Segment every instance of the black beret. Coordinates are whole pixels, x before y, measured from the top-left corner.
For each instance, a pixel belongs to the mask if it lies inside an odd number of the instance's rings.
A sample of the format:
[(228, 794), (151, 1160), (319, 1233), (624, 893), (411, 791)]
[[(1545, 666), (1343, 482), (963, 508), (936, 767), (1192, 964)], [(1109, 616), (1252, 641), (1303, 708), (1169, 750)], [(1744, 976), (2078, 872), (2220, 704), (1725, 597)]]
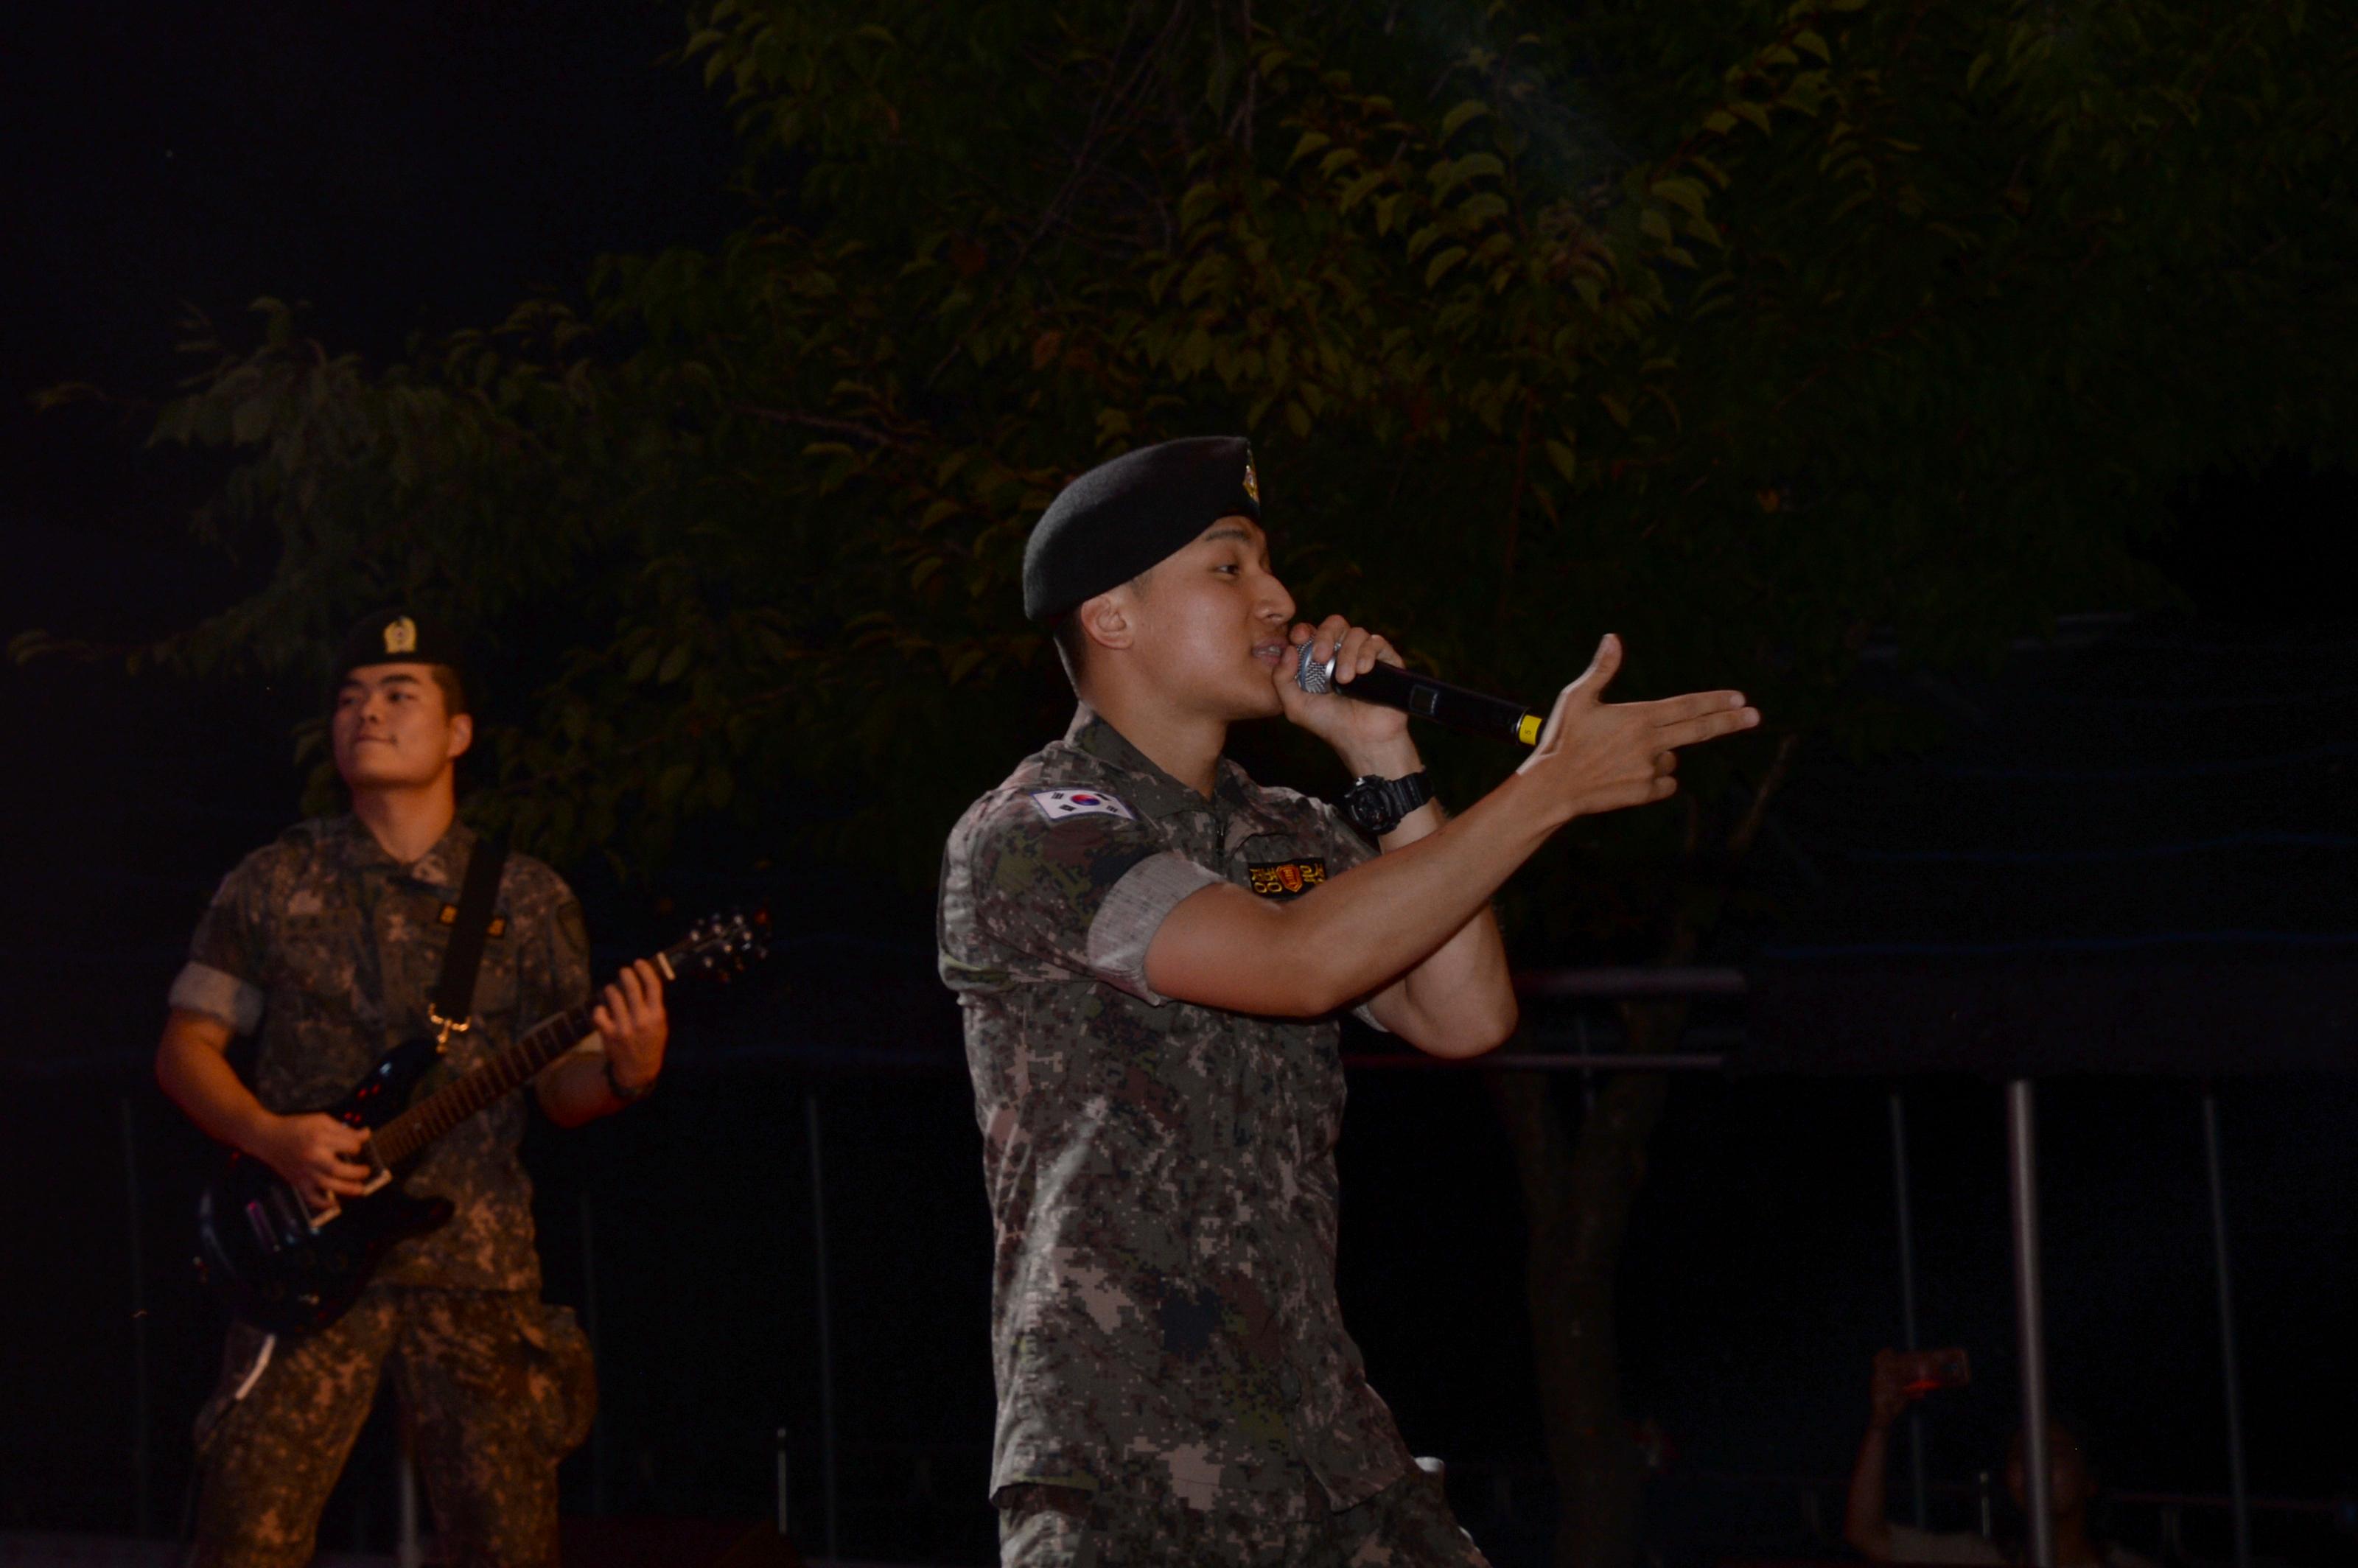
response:
[(449, 666), (464, 674), (466, 660), (460, 639), (444, 623), (405, 609), (394, 608), (365, 618), (352, 627), (340, 648), (333, 675), (338, 683), (357, 667), (392, 663), (416, 663)]
[(1222, 516), (1239, 515), (1260, 521), (1259, 492), (1248, 442), (1241, 438), (1216, 437), (1174, 440), (1133, 450), (1079, 475), (1057, 495), (1029, 535), (1023, 561), (1022, 584), (1026, 617), (1039, 622), (1065, 614), (1094, 596), (1137, 577), (1190, 543)]

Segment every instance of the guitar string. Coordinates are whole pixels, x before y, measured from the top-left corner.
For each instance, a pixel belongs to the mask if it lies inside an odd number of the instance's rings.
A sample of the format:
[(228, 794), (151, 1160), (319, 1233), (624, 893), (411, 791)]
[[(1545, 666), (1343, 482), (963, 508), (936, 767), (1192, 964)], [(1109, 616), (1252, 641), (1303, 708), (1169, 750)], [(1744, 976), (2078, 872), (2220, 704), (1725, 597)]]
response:
[[(534, 1026), (492, 1059), (388, 1120), (373, 1137), (380, 1161), (388, 1168), (402, 1162), (513, 1089), (590, 1033), (594, 1001), (575, 1006)], [(681, 961), (703, 943), (695, 939), (665, 951), (660, 956), (675, 972), (685, 972)]]
[[(586, 1006), (570, 1009), (538, 1024), (479, 1068), (390, 1119), (375, 1135), (380, 1159), (388, 1165), (398, 1163), (518, 1085), (531, 1073), (560, 1054), (565, 1033), (574, 1030), (576, 1040), (585, 1033), (590, 1010)], [(520, 1068), (522, 1073), (511, 1079), (507, 1075)]]

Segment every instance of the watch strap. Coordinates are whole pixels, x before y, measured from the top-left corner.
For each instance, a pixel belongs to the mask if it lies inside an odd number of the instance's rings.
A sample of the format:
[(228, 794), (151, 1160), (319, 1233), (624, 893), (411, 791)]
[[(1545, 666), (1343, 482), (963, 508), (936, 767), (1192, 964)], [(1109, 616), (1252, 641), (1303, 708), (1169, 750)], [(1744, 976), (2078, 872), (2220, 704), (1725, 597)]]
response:
[(1380, 837), (1391, 832), (1405, 816), (1435, 797), (1428, 770), (1422, 770), (1392, 780), (1371, 774), (1355, 780), (1346, 795), (1346, 815), (1357, 826)]

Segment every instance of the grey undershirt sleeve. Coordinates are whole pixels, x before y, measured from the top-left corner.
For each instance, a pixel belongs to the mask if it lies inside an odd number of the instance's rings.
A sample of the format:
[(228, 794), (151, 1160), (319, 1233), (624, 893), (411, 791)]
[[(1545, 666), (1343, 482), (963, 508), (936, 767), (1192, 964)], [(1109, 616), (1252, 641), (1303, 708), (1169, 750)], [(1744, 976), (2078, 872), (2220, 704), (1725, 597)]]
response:
[(250, 1034), (259, 1024), (265, 997), (258, 987), (220, 969), (192, 960), (182, 968), (170, 988), (167, 1001), (170, 1007), (208, 1015), (229, 1024), (238, 1035)]
[(1202, 889), (1226, 881), (1217, 873), (1174, 853), (1165, 852), (1147, 858), (1127, 871), (1109, 891), (1087, 933), (1087, 960), (1097, 977), (1152, 1005), (1160, 1006), (1169, 1000), (1148, 985), (1144, 968), (1147, 952), (1161, 925), (1177, 904)]

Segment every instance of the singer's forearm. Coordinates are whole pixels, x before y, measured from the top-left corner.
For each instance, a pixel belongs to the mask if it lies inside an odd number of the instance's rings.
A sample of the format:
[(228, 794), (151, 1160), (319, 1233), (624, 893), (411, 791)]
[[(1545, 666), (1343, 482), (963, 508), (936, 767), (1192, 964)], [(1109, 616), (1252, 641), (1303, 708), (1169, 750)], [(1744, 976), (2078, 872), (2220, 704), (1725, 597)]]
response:
[[(1343, 873), (1289, 903), (1274, 904), (1227, 885), (1206, 888), (1180, 903), (1163, 923), (1147, 955), (1147, 979), (1165, 996), (1229, 1010), (1287, 1016), (1319, 1016), (1378, 991), (1434, 957), (1475, 920), (1501, 884), (1545, 841), (1561, 821), (1540, 791), (1518, 774), (1434, 832)], [(1478, 932), (1468, 937), (1469, 951), (1479, 954), (1485, 937)], [(1503, 976), (1503, 952), (1494, 961)]]
[[(1519, 1017), (1503, 939), (1492, 907), (1487, 903), (1428, 957), (1369, 999), (1369, 1010), (1385, 1030), (1427, 1054), (1453, 1059), (1470, 1057), (1495, 1048), (1511, 1034)], [(1385, 853), (1396, 853), (1437, 833), (1448, 818), (1437, 800), (1410, 814), (1380, 844)]]

